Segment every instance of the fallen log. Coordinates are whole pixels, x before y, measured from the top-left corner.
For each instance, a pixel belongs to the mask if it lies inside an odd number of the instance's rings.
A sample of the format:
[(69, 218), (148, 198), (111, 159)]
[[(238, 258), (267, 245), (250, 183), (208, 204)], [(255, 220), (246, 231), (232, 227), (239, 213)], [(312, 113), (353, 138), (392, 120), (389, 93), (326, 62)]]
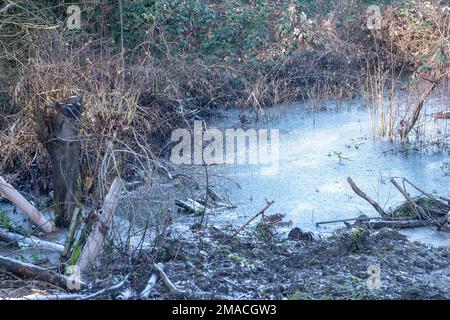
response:
[[(344, 222), (348, 222), (352, 221), (361, 220), (360, 216), (355, 218), (341, 219), (331, 220), (318, 222), (317, 221), (316, 226), (318, 226), (322, 224), (328, 224)], [(367, 219), (372, 220), (378, 220), (382, 218), (380, 217), (367, 217)]]
[(113, 291), (120, 289), (128, 280), (128, 275), (124, 280), (113, 286), (101, 290), (91, 294), (73, 294), (47, 295), (49, 296), (41, 295), (32, 295), (24, 296), (22, 300), (40, 300), (38, 301), (45, 300), (90, 300), (106, 294)]
[(217, 207), (222, 207), (232, 209), (232, 208), (236, 208), (236, 206), (223, 199), (222, 198), (221, 196), (212, 189), (209, 186), (207, 189), (207, 196), (211, 198)]
[(162, 264), (158, 264), (154, 263), (153, 266), (154, 270), (157, 271), (163, 282), (171, 294), (177, 297), (185, 297), (185, 293), (184, 291), (177, 288), (168, 277), (166, 273), (164, 272)]
[(445, 216), (440, 219), (438, 219), (437, 226), (437, 231), (439, 231), (444, 228), (448, 226), (449, 226), (450, 222), (450, 210)]
[(189, 214), (208, 213), (211, 211), (208, 209), (203, 205), (196, 201), (191, 199), (187, 199), (186, 201), (181, 201), (183, 200), (176, 199), (175, 201), (175, 205), (185, 210)]
[(413, 228), (427, 226), (435, 226), (439, 223), (438, 222), (430, 220), (405, 220), (403, 221), (394, 220), (390, 221), (366, 221), (361, 223), (361, 224), (366, 226), (371, 229), (391, 228), (396, 229), (409, 228)]
[(106, 195), (102, 209), (102, 214), (100, 214), (92, 232), (89, 236), (82, 250), (77, 264), (81, 272), (87, 272), (91, 268), (100, 252), (104, 241), (112, 225), (114, 213), (117, 207), (119, 194), (122, 184), (121, 178), (116, 177), (111, 186), (107, 195)]
[(173, 180), (173, 177), (169, 170), (160, 163), (158, 162), (155, 163), (156, 171), (159, 173), (165, 176), (170, 180)]
[(446, 198), (442, 196), (441, 196), (436, 197), (440, 200), (447, 202), (447, 206), (448, 204), (450, 207), (450, 199)]
[[(25, 263), (20, 261), (2, 256), (0, 256), (0, 267), (6, 271), (25, 278), (47, 282), (55, 285), (61, 288), (69, 289), (70, 279), (63, 275), (55, 272), (29, 263)], [(86, 283), (80, 282), (81, 287), (85, 287)]]
[(207, 194), (213, 201), (218, 202), (223, 202), (223, 203), (225, 202), (214, 190), (209, 187), (207, 189)]
[(64, 248), (62, 245), (51, 242), (45, 241), (33, 236), (27, 237), (0, 229), (0, 240), (9, 244), (16, 244), (16, 243), (20, 246), (24, 246), (55, 251), (61, 253), (63, 252)]
[(15, 205), (34, 223), (38, 226), (45, 232), (49, 233), (57, 230), (53, 221), (49, 220), (43, 215), (32, 205), (15, 189), (0, 176), (0, 192), (4, 197), (10, 201)]
[(386, 212), (381, 208), (379, 204), (372, 199), (360, 189), (359, 188), (349, 176), (347, 180), (350, 186), (355, 193), (359, 196), (365, 200), (379, 213), (382, 218), (388, 218), (388, 216)]

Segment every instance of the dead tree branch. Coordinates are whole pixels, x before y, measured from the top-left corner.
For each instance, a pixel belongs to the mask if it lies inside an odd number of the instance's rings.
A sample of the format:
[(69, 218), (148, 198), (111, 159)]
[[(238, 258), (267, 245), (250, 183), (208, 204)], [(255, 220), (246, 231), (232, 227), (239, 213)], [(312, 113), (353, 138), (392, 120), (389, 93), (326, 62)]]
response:
[[(70, 279), (63, 275), (55, 272), (29, 263), (25, 263), (17, 260), (1, 256), (0, 257), (0, 265), (3, 270), (7, 271), (20, 276), (27, 278), (47, 282), (58, 286), (61, 288), (67, 289), (67, 284), (70, 283)], [(81, 282), (80, 283), (83, 288), (87, 285)]]
[(164, 284), (167, 288), (171, 294), (179, 298), (184, 298), (198, 300), (206, 299), (210, 299), (229, 300), (229, 297), (206, 292), (194, 292), (180, 289), (175, 286), (164, 271), (162, 265), (154, 263), (153, 266), (154, 270), (158, 273), (162, 280)]
[(32, 205), (15, 189), (0, 176), (0, 193), (6, 198), (18, 207), (21, 211), (27, 215), (30, 220), (38, 226), (45, 232), (49, 233), (55, 231), (56, 228), (53, 222), (49, 220), (43, 215)]
[(27, 237), (13, 233), (0, 229), (0, 240), (9, 244), (14, 244), (16, 243), (22, 246), (23, 245), (35, 248), (39, 248), (43, 249), (50, 250), (62, 253), (64, 249), (62, 245), (51, 242), (45, 241), (33, 236)]
[(385, 211), (380, 207), (380, 205), (371, 198), (360, 189), (359, 188), (349, 176), (347, 180), (350, 186), (355, 193), (362, 198), (368, 202), (380, 215), (383, 219), (389, 218), (389, 217)]
[(418, 205), (417, 204), (403, 188), (396, 182), (394, 178), (393, 177), (390, 181), (395, 187), (395, 188), (399, 190), (400, 192), (410, 204), (412, 208), (420, 218), (424, 218), (426, 215), (426, 214), (423, 208)]
[(413, 228), (427, 226), (433, 226), (437, 225), (437, 221), (423, 220), (409, 220), (399, 221), (396, 220), (392, 221), (366, 221), (361, 223), (371, 229), (392, 228), (396, 229), (409, 228)]
[(236, 231), (232, 236), (231, 238), (235, 237), (236, 236), (249, 224), (260, 215), (264, 213), (274, 202), (275, 201), (271, 201), (266, 203), (268, 204), (261, 210), (253, 216), (246, 222), (240, 227)]

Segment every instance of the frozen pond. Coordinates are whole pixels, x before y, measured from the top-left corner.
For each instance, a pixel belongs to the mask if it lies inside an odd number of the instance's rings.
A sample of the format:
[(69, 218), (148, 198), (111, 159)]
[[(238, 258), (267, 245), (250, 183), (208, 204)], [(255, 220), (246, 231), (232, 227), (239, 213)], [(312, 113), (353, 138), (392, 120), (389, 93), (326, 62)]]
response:
[[(449, 159), (448, 152), (430, 152), (426, 153), (410, 152), (385, 152), (400, 146), (372, 139), (370, 122), (367, 110), (359, 108), (356, 102), (350, 109), (337, 112), (306, 113), (293, 106), (274, 112), (278, 115), (271, 121), (264, 123), (250, 123), (242, 126), (239, 119), (239, 113), (226, 111), (223, 117), (208, 123), (209, 127), (230, 128), (279, 128), (279, 170), (270, 176), (261, 174), (261, 165), (224, 165), (212, 166), (209, 171), (211, 175), (223, 176), (233, 180), (237, 184), (231, 183), (224, 189), (233, 203), (238, 204), (236, 212), (225, 215), (224, 219), (231, 222), (237, 217), (243, 218), (255, 213), (265, 205), (265, 199), (275, 201), (269, 213), (279, 212), (287, 215), (287, 219), (293, 221), (294, 225), (310, 230), (316, 229), (315, 223), (321, 221), (356, 217), (362, 213), (372, 216), (378, 215), (369, 204), (354, 194), (346, 180), (350, 176), (360, 188), (386, 209), (395, 206), (404, 200), (388, 180), (393, 177), (405, 178), (429, 193), (436, 192), (443, 196), (448, 197), (450, 193), (450, 176), (446, 176), (441, 168), (443, 162)], [(325, 232), (343, 224), (330, 224), (319, 228)], [(414, 190), (410, 187), (409, 192), (414, 195)], [(443, 235), (444, 242), (448, 236)]]
[[(401, 146), (372, 139), (370, 122), (367, 111), (356, 101), (347, 104), (345, 110), (313, 113), (304, 113), (304, 106), (290, 106), (266, 111), (269, 120), (257, 122), (243, 120), (242, 114), (236, 110), (228, 110), (206, 121), (208, 128), (229, 129), (237, 128), (248, 129), (279, 129), (279, 153), (278, 170), (270, 174), (262, 174), (261, 168), (268, 165), (235, 164), (209, 166), (208, 173), (215, 190), (238, 207), (208, 217), (215, 224), (241, 224), (266, 205), (266, 199), (275, 201), (268, 214), (279, 213), (286, 214), (286, 220), (291, 220), (295, 226), (318, 233), (327, 233), (344, 224), (327, 224), (317, 228), (315, 222), (356, 217), (363, 213), (369, 216), (378, 215), (369, 204), (354, 194), (346, 180), (350, 176), (360, 188), (387, 210), (405, 200), (388, 180), (392, 178), (406, 178), (423, 190), (450, 198), (450, 176), (446, 176), (440, 166), (450, 158), (448, 152), (391, 152)], [(173, 206), (174, 199), (184, 197), (172, 194), (173, 182), (168, 182), (167, 189), (154, 186), (149, 188), (153, 193), (143, 191), (131, 200), (144, 220), (150, 211), (158, 212), (160, 204), (164, 209)], [(433, 227), (403, 231), (412, 240), (424, 241), (434, 245), (449, 245), (450, 232), (437, 233)], [(7, 213), (12, 223), (20, 225), (27, 222), (21, 213), (14, 214), (12, 205), (6, 202), (0, 203), (0, 209)], [(193, 181), (203, 179), (205, 174), (203, 166), (188, 166)], [(63, 234), (54, 234), (49, 240), (63, 243)], [(443, 133), (448, 135), (447, 124), (441, 120), (440, 125)], [(138, 203), (144, 199), (152, 203), (152, 209)], [(164, 198), (161, 202), (155, 200), (153, 192)], [(409, 187), (408, 192), (417, 195), (414, 189)], [(327, 109), (334, 109), (333, 104)], [(189, 194), (193, 198), (197, 195)]]

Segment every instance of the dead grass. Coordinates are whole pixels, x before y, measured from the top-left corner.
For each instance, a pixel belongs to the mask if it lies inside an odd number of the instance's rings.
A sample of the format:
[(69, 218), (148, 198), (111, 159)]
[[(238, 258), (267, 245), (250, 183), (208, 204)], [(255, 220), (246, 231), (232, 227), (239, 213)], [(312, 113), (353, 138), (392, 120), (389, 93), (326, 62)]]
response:
[[(438, 6), (414, 4), (413, 15), (408, 15), (394, 7), (384, 10), (384, 29), (370, 38), (364, 27), (365, 14), (351, 3), (339, 3), (334, 11), (305, 21), (297, 17), (287, 17), (295, 33), (283, 36), (274, 32), (270, 37), (271, 45), (266, 45), (252, 58), (239, 57), (231, 62), (218, 58), (183, 52), (175, 52), (168, 42), (163, 41), (166, 33), (153, 31), (145, 42), (133, 53), (126, 52), (124, 56), (111, 48), (111, 40), (95, 34), (90, 34), (90, 40), (55, 29), (47, 22), (47, 28), (25, 29), (27, 38), (33, 43), (32, 50), (21, 51), (19, 73), (20, 77), (11, 91), (18, 110), (2, 120), (3, 126), (0, 134), (4, 142), (0, 146), (0, 172), (22, 181), (39, 176), (44, 190), (48, 187), (48, 160), (42, 144), (47, 139), (43, 124), (56, 115), (49, 106), (57, 102), (62, 102), (75, 93), (80, 95), (85, 109), (82, 118), (82, 138), (84, 188), (87, 194), (92, 193), (98, 182), (118, 173), (122, 176), (133, 176), (150, 164), (159, 142), (165, 139), (172, 128), (187, 118), (218, 107), (250, 107), (258, 117), (263, 116), (265, 107), (304, 99), (309, 101), (310, 109), (316, 111), (322, 108), (321, 101), (330, 98), (337, 101), (354, 95), (361, 91), (365, 94), (374, 125), (374, 135), (394, 140), (400, 123), (408, 114), (401, 114), (402, 107), (394, 93), (399, 85), (401, 76), (411, 71), (408, 67), (419, 63), (418, 52), (430, 53), (442, 44), (442, 36), (448, 32), (448, 12), (438, 12)], [(156, 34), (159, 42), (166, 44), (157, 58), (148, 51)], [(416, 14), (427, 22), (424, 27), (413, 29)], [(291, 52), (286, 51), (288, 43), (296, 48)], [(278, 16), (287, 13), (276, 10), (272, 14)], [(5, 52), (13, 52), (8, 47)]]
[[(366, 99), (372, 123), (372, 133), (374, 137), (386, 138), (390, 141), (399, 140), (412, 142), (413, 138), (408, 134), (425, 125), (422, 121), (428, 122), (429, 118), (423, 117), (424, 102), (440, 86), (448, 82), (450, 50), (448, 39), (450, 32), (450, 7), (434, 2), (411, 1), (403, 4), (387, 7), (383, 12), (382, 29), (373, 31), (371, 37), (373, 45), (371, 49), (364, 54), (366, 63), (365, 70), (366, 78), (362, 86), (362, 92)], [(421, 144), (430, 138), (429, 134), (421, 135), (414, 134), (415, 140)], [(445, 104), (441, 104), (440, 110), (434, 112), (445, 111)], [(447, 96), (448, 92), (440, 90), (440, 94)]]

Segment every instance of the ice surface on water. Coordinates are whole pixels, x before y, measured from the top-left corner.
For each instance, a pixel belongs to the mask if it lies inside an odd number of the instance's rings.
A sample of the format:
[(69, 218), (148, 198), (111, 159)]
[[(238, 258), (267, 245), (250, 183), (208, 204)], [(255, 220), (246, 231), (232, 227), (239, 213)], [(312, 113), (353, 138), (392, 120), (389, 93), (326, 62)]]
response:
[[(359, 187), (386, 209), (396, 205), (404, 200), (388, 181), (392, 177), (405, 177), (424, 190), (431, 192), (436, 191), (443, 196), (450, 197), (450, 176), (445, 176), (440, 167), (442, 163), (450, 158), (447, 153), (426, 154), (414, 153), (382, 153), (397, 146), (371, 139), (370, 123), (367, 111), (359, 108), (357, 100), (350, 109), (337, 112), (304, 113), (304, 107), (292, 106), (267, 111), (268, 115), (275, 114), (274, 121), (248, 124), (244, 127), (239, 123), (239, 111), (228, 110), (223, 113), (224, 117), (207, 122), (208, 127), (229, 128), (276, 128), (280, 133), (280, 161), (278, 173), (271, 175), (261, 175), (260, 165), (228, 165), (210, 166), (209, 171), (210, 176), (218, 176), (222, 184), (216, 191), (222, 194), (227, 194), (231, 202), (237, 205), (237, 209), (218, 214), (210, 219), (216, 224), (225, 223), (240, 224), (264, 206), (266, 199), (275, 201), (268, 214), (277, 212), (285, 214), (295, 225), (308, 230), (330, 232), (343, 224), (329, 224), (316, 229), (314, 222), (355, 217), (362, 213), (372, 216), (378, 215), (366, 202), (355, 195), (346, 182), (347, 177), (351, 177)], [(425, 241), (435, 245), (448, 245), (449, 234), (439, 233), (427, 228), (404, 231), (413, 240)], [(16, 223), (23, 223), (24, 216), (20, 213), (12, 214), (12, 205), (0, 203), (0, 209), (5, 209)], [(231, 179), (238, 184), (228, 182), (219, 176)], [(58, 234), (54, 240), (62, 242), (62, 236)], [(199, 176), (204, 174), (203, 168), (199, 166)], [(410, 193), (414, 194), (414, 189), (407, 189)]]
[[(230, 198), (232, 202), (239, 204), (235, 216), (248, 216), (263, 207), (266, 199), (276, 201), (270, 211), (283, 213), (299, 227), (307, 229), (315, 229), (315, 222), (320, 221), (355, 217), (362, 213), (372, 216), (378, 215), (366, 202), (355, 195), (346, 182), (347, 177), (351, 177), (359, 187), (386, 209), (396, 205), (404, 200), (397, 190), (388, 182), (391, 177), (405, 177), (424, 190), (431, 192), (436, 191), (445, 196), (449, 196), (450, 184), (450, 177), (444, 175), (440, 167), (443, 162), (449, 158), (447, 153), (424, 154), (416, 153), (383, 153), (383, 151), (391, 150), (395, 145), (371, 139), (370, 123), (367, 111), (353, 107), (350, 111), (313, 113), (307, 114), (294, 106), (284, 110), (277, 121), (256, 125), (261, 128), (280, 128), (280, 165), (278, 173), (274, 175), (261, 175), (257, 165), (226, 165), (210, 167), (211, 173), (230, 177), (242, 187), (240, 189), (231, 185)], [(207, 125), (222, 128), (240, 126), (237, 114), (233, 115), (227, 112), (228, 119), (221, 119)], [(342, 225), (325, 225), (321, 230), (328, 230)], [(407, 189), (411, 194), (415, 194), (414, 189)]]

